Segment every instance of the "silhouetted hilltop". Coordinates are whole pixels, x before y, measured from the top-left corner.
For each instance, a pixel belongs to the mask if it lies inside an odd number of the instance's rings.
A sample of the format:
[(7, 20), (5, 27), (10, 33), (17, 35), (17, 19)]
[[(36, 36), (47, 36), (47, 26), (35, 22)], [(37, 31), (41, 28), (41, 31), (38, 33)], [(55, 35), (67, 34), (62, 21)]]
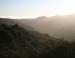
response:
[(13, 20), (8, 18), (0, 18), (0, 24), (4, 24), (13, 25), (17, 23)]

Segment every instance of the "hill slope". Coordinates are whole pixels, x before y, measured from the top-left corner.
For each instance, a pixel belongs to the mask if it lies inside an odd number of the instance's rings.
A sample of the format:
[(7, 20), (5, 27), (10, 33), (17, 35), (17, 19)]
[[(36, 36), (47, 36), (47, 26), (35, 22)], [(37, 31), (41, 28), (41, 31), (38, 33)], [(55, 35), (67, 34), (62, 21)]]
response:
[(70, 15), (68, 16), (59, 16), (51, 17), (50, 20), (47, 21), (39, 24), (38, 22), (38, 24), (36, 23), (32, 25), (36, 30), (44, 33), (47, 33), (52, 36), (61, 38), (65, 38), (67, 40), (71, 40), (75, 39), (75, 16), (74, 15)]
[[(41, 56), (43, 54), (41, 53), (46, 53), (49, 49), (51, 47), (52, 48), (52, 45), (55, 47), (56, 44), (53, 39), (55, 38), (49, 37), (48, 35), (41, 34), (37, 32), (33, 31), (30, 31), (26, 29), (24, 29), (20, 27), (16, 24), (17, 25), (11, 25), (1, 24), (0, 27), (0, 48), (1, 46), (0, 51), (0, 57), (3, 58), (19, 58), (17, 57), (22, 58), (37, 58)], [(51, 46), (50, 45), (49, 47), (50, 42), (48, 41), (51, 41), (51, 45)], [(49, 39), (51, 38), (51, 40)]]
[(36, 32), (33, 30), (32, 31), (21, 27), (21, 26), (16, 25), (18, 24), (10, 25), (6, 24), (2, 23), (4, 24), (0, 24), (0, 58), (75, 58), (75, 42), (69, 42), (65, 41), (62, 39), (63, 40), (56, 39), (52, 37), (48, 36), (48, 34), (43, 34)]
[[(36, 30), (40, 32), (49, 34), (51, 36), (58, 38), (64, 38), (66, 40), (74, 40), (75, 38), (75, 15), (69, 15), (67, 16), (60, 16), (46, 17), (41, 17), (30, 20), (22, 20), (21, 18), (20, 22), (21, 22), (28, 25), (32, 27)], [(28, 22), (26, 23), (23, 22)]]

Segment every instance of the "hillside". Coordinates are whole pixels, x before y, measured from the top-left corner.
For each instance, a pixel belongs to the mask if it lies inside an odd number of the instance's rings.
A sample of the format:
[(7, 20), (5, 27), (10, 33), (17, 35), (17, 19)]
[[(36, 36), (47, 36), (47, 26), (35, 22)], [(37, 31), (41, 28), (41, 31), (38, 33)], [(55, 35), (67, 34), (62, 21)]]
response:
[(47, 21), (39, 24), (40, 23), (36, 23), (32, 25), (36, 30), (44, 33), (47, 33), (52, 36), (60, 38), (63, 38), (67, 40), (74, 40), (75, 38), (75, 16), (74, 15), (71, 15), (67, 16), (56, 16), (49, 18), (51, 19)]
[(67, 57), (71, 58), (75, 58), (74, 54), (75, 56), (75, 42), (71, 42), (65, 41), (62, 39), (60, 40), (52, 37), (47, 34), (42, 34), (33, 30), (31, 31), (32, 30), (28, 30), (22, 27), (17, 24), (11, 25), (5, 24), (1, 24), (0, 27), (0, 57), (3, 58), (57, 58), (55, 57), (60, 58), (69, 58)]
[[(22, 58), (31, 58), (35, 57), (33, 58), (37, 57), (38, 58), (42, 53), (47, 52), (49, 48), (49, 43), (50, 45), (49, 41), (54, 42), (53, 38), (54, 40), (54, 38), (48, 36), (49, 35), (44, 35), (34, 31), (30, 31), (26, 29), (24, 29), (20, 27), (17, 25), (10, 25), (10, 26), (5, 24), (1, 24), (0, 27), (0, 48), (1, 46), (0, 51), (0, 57), (2, 58), (6, 57), (4, 58), (9, 58), (13, 57), (14, 58), (19, 58), (17, 57)], [(54, 43), (52, 44), (51, 42), (52, 45), (57, 45)], [(51, 38), (51, 40), (49, 39)]]
[[(26, 20), (24, 19), (22, 20), (21, 18), (20, 22), (23, 22), (21, 23), (26, 24), (32, 27), (37, 31), (41, 32), (42, 33), (46, 33), (53, 37), (60, 38), (64, 38), (66, 40), (74, 40), (75, 38), (75, 15), (68, 15), (66, 16), (60, 16), (46, 17), (41, 17), (30, 20)], [(28, 23), (25, 23), (26, 22)]]

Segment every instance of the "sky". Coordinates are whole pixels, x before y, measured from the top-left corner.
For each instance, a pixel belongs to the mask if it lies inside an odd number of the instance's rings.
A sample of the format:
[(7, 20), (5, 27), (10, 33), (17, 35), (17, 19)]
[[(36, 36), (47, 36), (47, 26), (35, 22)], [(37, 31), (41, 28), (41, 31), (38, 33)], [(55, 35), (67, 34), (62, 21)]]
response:
[(5, 17), (18, 18), (29, 18), (33, 17), (31, 18), (42, 16), (48, 16), (61, 15), (71, 14), (75, 13), (75, 6), (74, 8), (75, 4), (75, 0), (0, 0), (0, 17)]

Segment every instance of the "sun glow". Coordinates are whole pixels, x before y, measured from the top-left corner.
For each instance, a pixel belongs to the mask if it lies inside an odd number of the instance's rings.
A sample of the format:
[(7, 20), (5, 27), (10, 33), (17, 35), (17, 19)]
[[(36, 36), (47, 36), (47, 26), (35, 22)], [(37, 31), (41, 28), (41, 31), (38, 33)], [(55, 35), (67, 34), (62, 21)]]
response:
[(60, 15), (64, 15), (75, 14), (75, 0), (63, 0), (63, 1), (60, 6), (61, 7), (57, 7), (59, 8), (55, 11), (58, 13), (55, 14)]

